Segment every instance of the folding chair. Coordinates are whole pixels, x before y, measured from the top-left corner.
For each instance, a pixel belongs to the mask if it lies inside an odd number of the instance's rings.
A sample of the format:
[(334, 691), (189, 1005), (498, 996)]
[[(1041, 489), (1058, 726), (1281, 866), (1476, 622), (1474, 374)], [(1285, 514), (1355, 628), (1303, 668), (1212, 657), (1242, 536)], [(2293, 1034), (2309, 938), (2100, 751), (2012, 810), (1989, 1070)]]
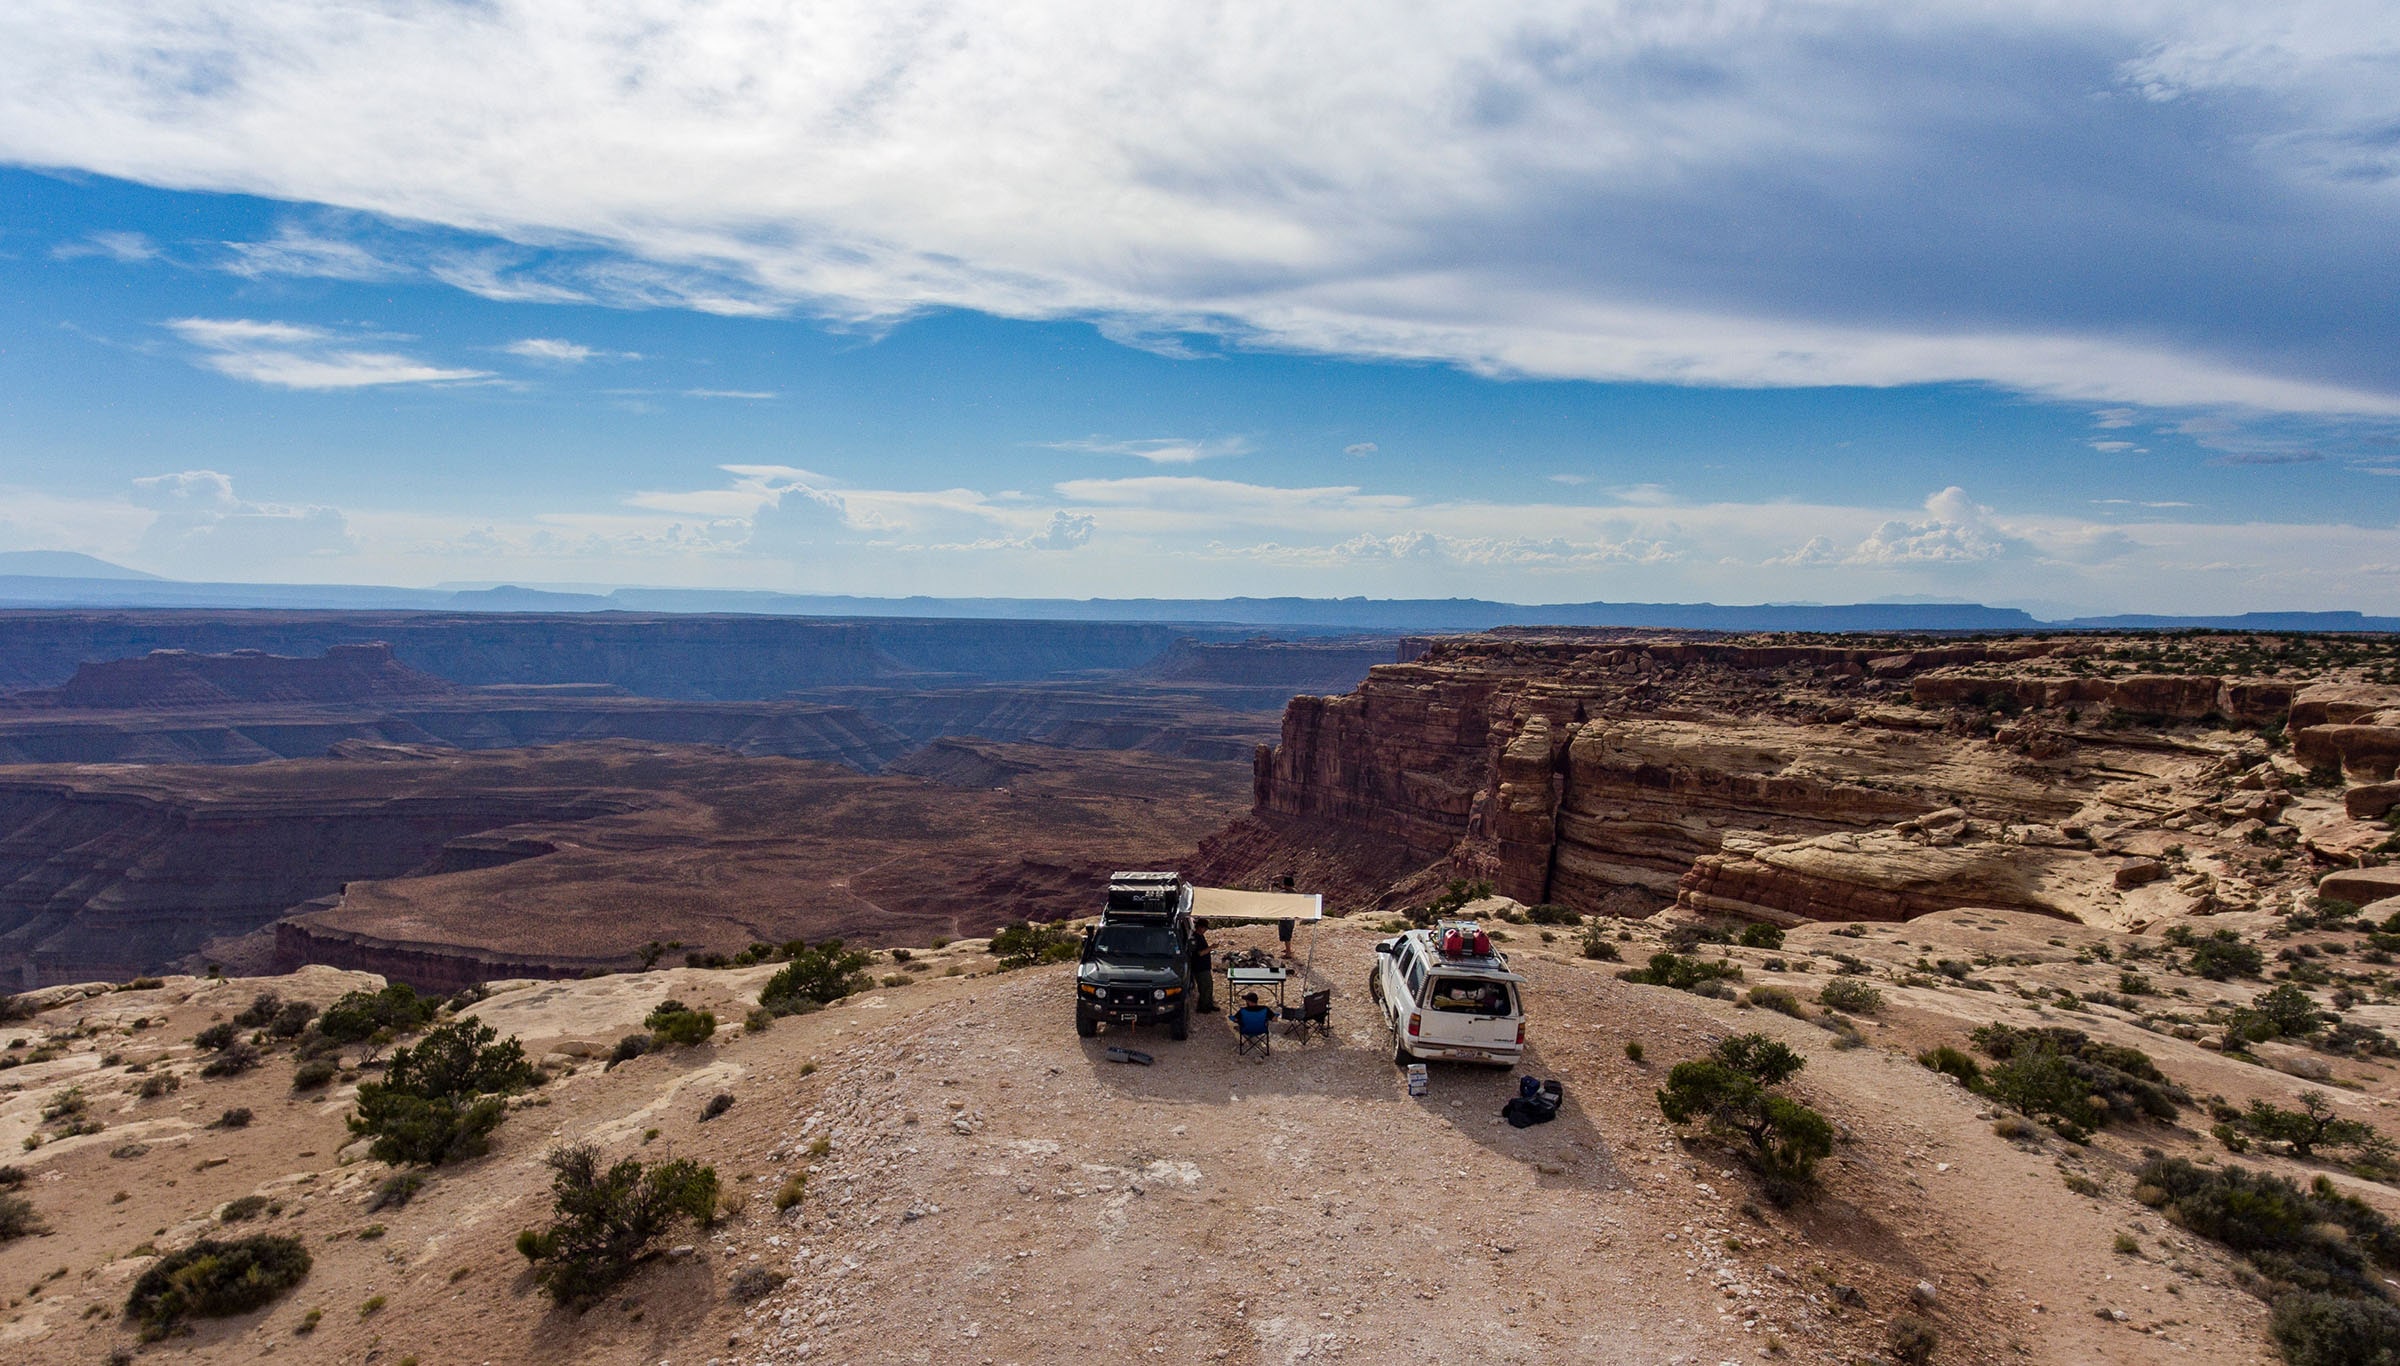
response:
[(1270, 1028), (1275, 1016), (1273, 1009), (1260, 1005), (1244, 1007), (1233, 1012), (1230, 1018), (1236, 1029), (1237, 1045), (1237, 1057), (1256, 1055), (1261, 1062), (1271, 1057), (1271, 1039)]
[(1331, 988), (1307, 992), (1300, 1007), (1282, 1007), (1281, 1016), (1290, 1035), (1304, 1041), (1313, 1033), (1327, 1041), (1331, 1041), (1330, 1010)]

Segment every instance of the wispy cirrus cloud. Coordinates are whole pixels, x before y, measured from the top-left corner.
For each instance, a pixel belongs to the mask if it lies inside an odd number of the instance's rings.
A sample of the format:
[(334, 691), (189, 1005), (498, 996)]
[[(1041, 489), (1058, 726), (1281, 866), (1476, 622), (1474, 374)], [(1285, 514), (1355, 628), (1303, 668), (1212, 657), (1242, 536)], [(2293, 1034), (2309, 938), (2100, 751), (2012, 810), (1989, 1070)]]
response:
[(508, 354), (539, 363), (561, 366), (577, 366), (596, 359), (620, 361), (640, 360), (640, 353), (600, 349), (563, 339), (534, 337), (516, 340), (499, 348)]
[(132, 231), (98, 231), (75, 241), (58, 244), (52, 248), (50, 254), (53, 259), (62, 261), (98, 257), (126, 264), (138, 264), (156, 259), (161, 253), (157, 245), (145, 234)]
[[(1243, 437), (1225, 437), (1204, 439), (1158, 438), (1135, 440), (1115, 440), (1095, 437), (1042, 444), (1048, 449), (1097, 454), (1128, 456), (1163, 465), (1188, 464), (1208, 459), (1243, 455), (1253, 451), (1252, 443)], [(1369, 443), (1363, 451), (1355, 447), (1345, 449), (1347, 454), (1357, 455), (1370, 453), (1376, 448)]]
[(190, 317), (168, 321), (166, 327), (194, 349), (196, 363), (229, 377), (276, 388), (325, 391), (419, 384), (459, 383), (489, 378), (489, 371), (436, 365), (393, 351), (374, 349), (318, 327), (271, 321)]

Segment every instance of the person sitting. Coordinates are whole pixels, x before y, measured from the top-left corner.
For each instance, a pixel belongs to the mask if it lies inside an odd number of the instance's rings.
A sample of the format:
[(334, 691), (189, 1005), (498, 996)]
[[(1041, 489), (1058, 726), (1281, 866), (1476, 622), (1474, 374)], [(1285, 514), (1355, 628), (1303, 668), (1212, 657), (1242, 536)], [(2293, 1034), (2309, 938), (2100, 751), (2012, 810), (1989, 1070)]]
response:
[(1273, 1009), (1262, 1005), (1256, 992), (1246, 992), (1243, 996), (1243, 1005), (1228, 1016), (1236, 1029), (1240, 1052), (1257, 1051), (1266, 1052), (1269, 1045), (1269, 1029), (1274, 1016)]

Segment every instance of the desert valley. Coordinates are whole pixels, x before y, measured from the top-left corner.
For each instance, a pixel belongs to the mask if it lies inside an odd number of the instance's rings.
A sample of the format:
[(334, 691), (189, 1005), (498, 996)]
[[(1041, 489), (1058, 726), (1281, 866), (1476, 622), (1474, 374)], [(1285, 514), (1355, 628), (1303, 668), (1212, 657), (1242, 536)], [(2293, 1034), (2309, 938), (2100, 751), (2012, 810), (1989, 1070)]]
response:
[[(0, 618), (18, 688), (0, 699), (0, 959), (20, 1017), (0, 1027), (0, 1146), (7, 1150), (0, 1337), (10, 1359), (747, 1362), (1113, 1359), (2254, 1362), (2352, 1332), (2395, 1268), (2400, 1084), (2400, 836), (2400, 650), (2384, 639), (2206, 633), (1918, 638), (1519, 630), (1451, 637), (1270, 638), (1114, 627), (697, 621), (544, 651), (475, 620), (222, 613), (205, 619)], [(1114, 867), (1325, 898), (1303, 976), (1332, 990), (1331, 1035), (1242, 1060), (1223, 1025), (1076, 1038), (1068, 958)], [(1367, 982), (1378, 938), (1445, 912), (1476, 916), (1525, 980), (1525, 1073), (1561, 1082), (1556, 1123), (1504, 1124), (1511, 1074), (1438, 1061), (1413, 1096)], [(707, 1200), (667, 1207), (606, 1276), (569, 1288), (543, 1238), (562, 1152), (708, 1175)], [(1673, 1111), (1698, 1062), (1771, 1043), (1795, 1057), (1765, 1088), (1826, 1127), (1745, 1131), (1726, 1097)], [(378, 1116), (484, 1025), (496, 1079), (434, 1104), (472, 1139), (402, 1140)], [(212, 1307), (180, 1249), (303, 1248), (305, 1266), (244, 1272), (272, 1292)], [(2268, 1179), (2273, 1236), (2228, 1213), (2226, 1183)], [(1276, 941), (1265, 925), (1221, 931), (1219, 953)]]

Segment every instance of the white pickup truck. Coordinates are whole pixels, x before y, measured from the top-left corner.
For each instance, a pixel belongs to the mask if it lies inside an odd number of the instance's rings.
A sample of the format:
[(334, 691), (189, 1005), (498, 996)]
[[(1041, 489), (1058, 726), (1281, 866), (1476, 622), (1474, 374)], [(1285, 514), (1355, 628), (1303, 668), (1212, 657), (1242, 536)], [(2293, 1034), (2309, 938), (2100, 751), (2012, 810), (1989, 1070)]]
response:
[(1495, 952), (1474, 922), (1446, 921), (1429, 930), (1412, 930), (1379, 942), (1369, 984), (1370, 994), (1381, 1006), (1394, 1035), (1394, 1062), (1403, 1065), (1418, 1059), (1454, 1059), (1514, 1066), (1522, 1056), (1524, 1043), (1523, 978), (1509, 970), (1505, 956)]

